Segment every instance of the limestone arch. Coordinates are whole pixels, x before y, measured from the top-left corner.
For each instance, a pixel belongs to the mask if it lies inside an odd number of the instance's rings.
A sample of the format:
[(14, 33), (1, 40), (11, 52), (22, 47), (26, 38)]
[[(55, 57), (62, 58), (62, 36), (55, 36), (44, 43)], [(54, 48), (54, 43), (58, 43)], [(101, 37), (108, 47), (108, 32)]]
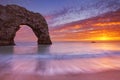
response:
[(16, 34), (20, 29), (21, 27), (19, 26), (22, 25), (26, 25), (30, 28), (31, 28), (32, 31), (37, 38), (37, 43), (40, 44), (51, 44), (52, 43), (49, 36), (48, 27), (44, 28), (41, 29), (41, 25), (39, 28), (39, 26), (37, 27), (36, 25), (36, 27), (33, 25), (26, 23), (21, 23), (21, 24), (17, 26), (19, 27), (16, 27), (16, 31), (15, 31), (11, 33), (12, 35), (10, 39), (12, 39), (10, 41), (12, 42), (9, 42), (9, 45), (15, 45), (15, 38)]
[(48, 27), (47, 23), (45, 19), (42, 15), (38, 13), (34, 13), (22, 7), (16, 5), (12, 5), (2, 6), (0, 4), (0, 45), (13, 45), (15, 44), (14, 40), (16, 33), (20, 28), (19, 25), (28, 25), (33, 31), (37, 37), (38, 38), (37, 43), (40, 44), (52, 44), (51, 40), (50, 39)]

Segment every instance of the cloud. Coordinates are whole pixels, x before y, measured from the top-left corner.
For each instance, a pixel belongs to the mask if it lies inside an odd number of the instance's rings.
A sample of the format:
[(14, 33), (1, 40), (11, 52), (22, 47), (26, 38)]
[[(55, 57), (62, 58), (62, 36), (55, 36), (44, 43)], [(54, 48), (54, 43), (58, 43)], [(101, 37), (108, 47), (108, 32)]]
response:
[(62, 25), (59, 26), (61, 27), (55, 27), (51, 29), (50, 33), (52, 37), (53, 40), (60, 41), (77, 41), (92, 40), (102, 40), (106, 39), (113, 40), (120, 40), (120, 22), (119, 18), (120, 18), (119, 16), (120, 10), (117, 11), (109, 12), (95, 17), (87, 19), (81, 21), (81, 20), (69, 23)]
[(0, 0), (0, 4), (4, 5), (11, 4), (19, 4), (24, 5), (22, 4), (27, 5), (30, 3), (30, 0), (24, 0), (26, 1), (22, 0)]
[(63, 17), (67, 14), (68, 14), (69, 10), (69, 8), (65, 8), (63, 9), (58, 11), (54, 11), (54, 12), (44, 16), (47, 20), (49, 24), (49, 25), (53, 25), (53, 24), (57, 23), (58, 20)]
[(120, 22), (107, 22), (103, 23), (97, 23), (92, 25), (94, 26), (98, 26), (102, 27), (107, 26), (119, 26), (120, 24)]
[(94, 17), (101, 14), (111, 11), (114, 11), (118, 9), (119, 7), (120, 9), (120, 0), (95, 0), (97, 1), (89, 0), (85, 0), (83, 1), (79, 0), (81, 1), (77, 0), (80, 2), (78, 4), (69, 6), (64, 8), (61, 10), (55, 11), (52, 13), (46, 16), (47, 17), (49, 18), (46, 18), (50, 27), (57, 27), (61, 25), (63, 25), (67, 23), (70, 23), (76, 21), (83, 20), (89, 18)]

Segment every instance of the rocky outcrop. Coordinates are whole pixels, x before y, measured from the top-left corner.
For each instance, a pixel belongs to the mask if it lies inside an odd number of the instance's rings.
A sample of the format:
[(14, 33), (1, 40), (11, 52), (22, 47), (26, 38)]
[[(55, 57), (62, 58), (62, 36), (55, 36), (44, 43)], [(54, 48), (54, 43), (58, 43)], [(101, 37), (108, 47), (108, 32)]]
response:
[(14, 42), (14, 38), (16, 34), (16, 32), (21, 28), (18, 26), (23, 25), (28, 25), (33, 31), (37, 37), (38, 39), (38, 44), (49, 44), (53, 43), (51, 42), (48, 30), (48, 26), (46, 21), (43, 16), (38, 13), (34, 13), (22, 7), (15, 5), (10, 5), (4, 6), (0, 5), (0, 45), (12, 45), (16, 44)]

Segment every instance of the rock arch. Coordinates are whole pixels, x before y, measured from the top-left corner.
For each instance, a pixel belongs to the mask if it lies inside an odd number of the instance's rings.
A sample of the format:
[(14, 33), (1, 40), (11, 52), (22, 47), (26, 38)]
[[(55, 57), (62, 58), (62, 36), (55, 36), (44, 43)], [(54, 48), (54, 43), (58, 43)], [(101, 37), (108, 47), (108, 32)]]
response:
[(34, 13), (25, 9), (25, 8), (15, 5), (10, 5), (4, 6), (0, 5), (0, 45), (12, 45), (16, 44), (14, 42), (14, 38), (16, 34), (16, 32), (20, 29), (19, 25), (28, 25), (33, 31), (38, 39), (38, 44), (52, 44), (52, 42), (51, 42), (48, 30), (48, 26), (46, 21), (43, 16), (38, 13)]

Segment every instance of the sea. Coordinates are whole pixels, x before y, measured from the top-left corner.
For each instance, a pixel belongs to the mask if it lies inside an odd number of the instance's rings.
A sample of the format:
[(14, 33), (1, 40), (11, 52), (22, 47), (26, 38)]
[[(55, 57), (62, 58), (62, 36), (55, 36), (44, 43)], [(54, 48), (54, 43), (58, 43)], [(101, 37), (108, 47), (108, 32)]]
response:
[(50, 75), (67, 74), (86, 73), (91, 73), (100, 72), (102, 71), (114, 69), (115, 70), (120, 70), (120, 42), (99, 42), (95, 43), (87, 42), (53, 42), (53, 44), (51, 45), (37, 45), (37, 43), (33, 42), (16, 42), (16, 45), (14, 46), (0, 46), (0, 74), (13, 73), (31, 74), (46, 75)]

